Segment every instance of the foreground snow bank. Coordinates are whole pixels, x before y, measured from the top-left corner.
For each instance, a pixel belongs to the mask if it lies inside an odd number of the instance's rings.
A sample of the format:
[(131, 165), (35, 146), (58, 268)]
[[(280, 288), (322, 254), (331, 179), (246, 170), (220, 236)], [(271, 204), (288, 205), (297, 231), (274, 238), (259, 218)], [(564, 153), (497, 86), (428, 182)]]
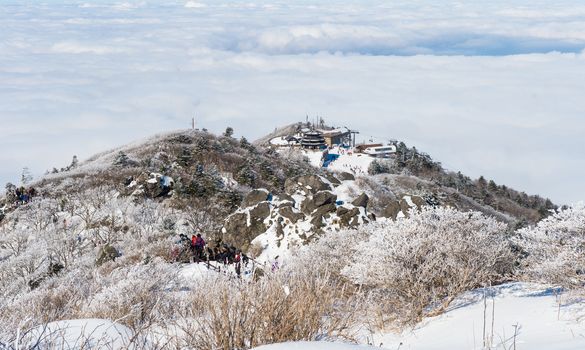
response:
[(27, 342), (32, 346), (36, 346), (42, 349), (49, 349), (56, 348), (73, 350), (76, 349), (126, 349), (133, 337), (133, 332), (128, 328), (112, 321), (101, 319), (78, 319), (76, 320), (68, 320), (53, 322), (34, 328), (27, 337)]
[(365, 350), (380, 349), (368, 346), (358, 345), (340, 343), (324, 342), (291, 342), (276, 344), (261, 346), (250, 350)]
[(459, 349), (483, 349), (484, 338), (488, 349), (508, 349), (512, 348), (532, 350), (585, 350), (585, 299), (573, 298), (557, 289), (535, 284), (521, 283), (510, 283), (495, 287), (475, 290), (465, 293), (455, 301), (445, 313), (439, 316), (427, 319), (414, 329), (400, 334), (386, 334), (375, 336), (375, 344), (382, 343), (384, 348), (405, 350), (410, 349), (438, 350)]

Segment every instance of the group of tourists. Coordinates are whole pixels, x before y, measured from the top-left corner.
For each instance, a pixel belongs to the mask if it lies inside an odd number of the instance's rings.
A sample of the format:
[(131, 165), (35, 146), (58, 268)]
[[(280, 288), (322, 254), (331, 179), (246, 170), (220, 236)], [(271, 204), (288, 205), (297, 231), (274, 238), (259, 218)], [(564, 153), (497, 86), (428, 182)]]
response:
[(209, 262), (214, 261), (226, 265), (234, 265), (235, 271), (238, 277), (241, 275), (242, 262), (246, 267), (250, 259), (238, 249), (234, 247), (218, 241), (213, 248), (209, 247), (201, 235), (201, 234), (194, 235), (190, 238), (184, 234), (180, 234), (171, 252), (173, 260), (179, 262)]
[(29, 203), (32, 199), (34, 197), (38, 194), (34, 187), (25, 188), (24, 186), (19, 187), (13, 186), (7, 186), (7, 197), (10, 203), (11, 203), (15, 206), (17, 206)]

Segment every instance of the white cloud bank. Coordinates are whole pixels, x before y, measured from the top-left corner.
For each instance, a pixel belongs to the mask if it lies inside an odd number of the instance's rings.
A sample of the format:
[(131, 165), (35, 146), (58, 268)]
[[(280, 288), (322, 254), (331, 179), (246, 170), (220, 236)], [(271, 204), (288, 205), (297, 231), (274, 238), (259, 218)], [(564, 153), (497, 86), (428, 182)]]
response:
[(195, 113), (200, 126), (219, 131), (231, 124), (237, 133), (253, 139), (271, 131), (273, 127), (303, 119), (306, 114), (323, 116), (327, 122), (359, 128), (363, 137), (400, 138), (431, 154), (449, 168), (476, 177), (480, 175), (519, 189), (551, 197), (555, 202), (566, 203), (584, 199), (585, 145), (585, 102), (581, 95), (585, 89), (585, 5), (575, 1), (478, 1), (367, 1), (319, 2), (179, 1), (161, 6), (152, 1), (84, 1), (48, 1), (45, 5), (0, 4), (0, 23), (4, 23), (0, 51), (0, 183), (17, 180), (21, 167), (28, 166), (38, 173), (55, 166), (65, 166), (75, 153), (81, 158), (149, 134), (188, 126)]

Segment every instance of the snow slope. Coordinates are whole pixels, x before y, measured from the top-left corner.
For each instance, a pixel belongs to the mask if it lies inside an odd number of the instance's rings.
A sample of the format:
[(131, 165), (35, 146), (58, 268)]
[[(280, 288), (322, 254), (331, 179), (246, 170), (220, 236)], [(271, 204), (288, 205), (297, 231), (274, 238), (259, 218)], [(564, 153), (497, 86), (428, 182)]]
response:
[[(561, 304), (559, 308), (558, 290), (540, 285), (524, 283), (510, 283), (495, 287), (477, 290), (465, 293), (452, 304), (447, 312), (439, 316), (426, 319), (414, 329), (398, 334), (380, 334), (373, 336), (374, 344), (383, 344), (382, 347), (390, 349), (417, 350), (483, 349), (484, 310), (485, 309), (485, 330), (489, 349), (509, 349), (514, 348), (520, 350), (578, 350), (585, 349), (585, 301), (581, 299), (571, 299), (565, 294), (561, 295)], [(486, 307), (484, 308), (484, 292), (486, 296)], [(493, 339), (492, 336), (492, 309), (493, 313)]]
[[(585, 300), (576, 298), (571, 298), (566, 294), (561, 294), (559, 307), (559, 289), (534, 284), (515, 282), (491, 288), (479, 289), (465, 293), (453, 302), (447, 311), (442, 315), (426, 319), (414, 328), (399, 334), (393, 333), (363, 334), (361, 340), (364, 344), (367, 340), (385, 349), (416, 350), (481, 350), (485, 349), (498, 350), (508, 349), (527, 350), (585, 350)], [(292, 342), (258, 347), (253, 350), (349, 350), (372, 349), (374, 347), (325, 342)], [(487, 345), (483, 345), (484, 323)]]
[(119, 349), (126, 348), (133, 337), (133, 332), (128, 328), (122, 325), (109, 320), (99, 319), (77, 319), (52, 322), (44, 326), (40, 326), (34, 329), (26, 336), (30, 341), (30, 345), (38, 343), (39, 348), (44, 349), (67, 349), (71, 350), (82, 349)]
[[(329, 150), (329, 154), (338, 154), (339, 158), (330, 163), (327, 169), (333, 171), (342, 171), (351, 173), (355, 175), (367, 175), (369, 166), (374, 159), (368, 155), (356, 153), (348, 152), (339, 148), (334, 148)], [(323, 153), (322, 151), (300, 150), (299, 152), (308, 157), (311, 165), (318, 168), (322, 166), (321, 160)]]
[(322, 342), (288, 342), (278, 344), (266, 345), (251, 349), (254, 350), (365, 350), (378, 349), (373, 347), (369, 346), (346, 344), (342, 343)]

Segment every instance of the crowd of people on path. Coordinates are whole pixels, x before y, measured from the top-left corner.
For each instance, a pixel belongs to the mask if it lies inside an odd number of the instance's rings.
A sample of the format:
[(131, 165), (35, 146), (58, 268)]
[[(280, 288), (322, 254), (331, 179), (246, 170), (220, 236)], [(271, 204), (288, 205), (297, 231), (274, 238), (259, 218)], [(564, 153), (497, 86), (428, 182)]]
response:
[(6, 188), (7, 192), (6, 193), (6, 197), (9, 203), (13, 204), (15, 206), (23, 205), (28, 203), (37, 195), (37, 191), (34, 187), (30, 187), (26, 188), (24, 186), (18, 187), (14, 186), (10, 186)]
[(234, 247), (218, 241), (213, 248), (209, 247), (203, 238), (201, 234), (192, 235), (191, 239), (186, 234), (180, 234), (171, 252), (172, 259), (177, 262), (195, 262), (193, 263), (205, 262), (209, 263), (213, 261), (218, 262), (224, 265), (234, 265), (235, 271), (238, 277), (240, 277), (242, 265), (247, 266), (250, 260), (250, 258)]

